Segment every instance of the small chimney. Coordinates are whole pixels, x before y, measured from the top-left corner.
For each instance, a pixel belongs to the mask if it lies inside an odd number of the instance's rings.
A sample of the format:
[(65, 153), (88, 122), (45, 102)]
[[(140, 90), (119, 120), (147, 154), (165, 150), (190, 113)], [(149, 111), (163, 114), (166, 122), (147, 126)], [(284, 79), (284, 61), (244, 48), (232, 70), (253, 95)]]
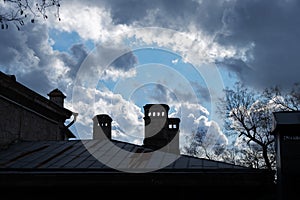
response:
[(93, 139), (101, 140), (106, 139), (112, 140), (111, 139), (111, 125), (112, 119), (109, 115), (105, 114), (99, 114), (101, 115), (96, 115), (93, 119)]
[(168, 118), (168, 128), (167, 126), (168, 132), (167, 136), (168, 138), (168, 151), (173, 153), (180, 154), (179, 140), (180, 128), (179, 130), (180, 119), (178, 118)]
[(64, 100), (66, 97), (59, 89), (55, 89), (53, 90), (48, 94), (47, 95), (49, 96), (50, 100), (51, 101), (60, 106), (60, 107), (64, 107)]

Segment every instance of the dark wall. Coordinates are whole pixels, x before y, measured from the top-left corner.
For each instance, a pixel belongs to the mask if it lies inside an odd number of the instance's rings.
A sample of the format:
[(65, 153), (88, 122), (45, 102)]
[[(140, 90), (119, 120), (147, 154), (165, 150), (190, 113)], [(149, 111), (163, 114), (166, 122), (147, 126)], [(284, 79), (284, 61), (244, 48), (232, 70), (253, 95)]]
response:
[(4, 99), (0, 97), (0, 111), (1, 115), (0, 126), (0, 147), (4, 148), (11, 143), (18, 140), (38, 141), (39, 140), (58, 140), (62, 139), (60, 135), (58, 122), (57, 122), (28, 109), (25, 108), (20, 105), (14, 103)]

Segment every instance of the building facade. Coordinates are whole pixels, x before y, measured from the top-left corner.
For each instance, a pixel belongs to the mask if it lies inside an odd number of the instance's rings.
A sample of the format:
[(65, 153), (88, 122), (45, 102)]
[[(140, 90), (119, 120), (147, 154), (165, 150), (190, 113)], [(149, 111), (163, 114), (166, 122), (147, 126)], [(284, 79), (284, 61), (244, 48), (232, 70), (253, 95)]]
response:
[(274, 112), (274, 129), (272, 133), (275, 137), (276, 157), (277, 173), (278, 199), (290, 200), (300, 195), (300, 189), (299, 191), (300, 181), (300, 170), (299, 172), (300, 164), (300, 111), (284, 111), (280, 112)]
[(75, 137), (65, 125), (65, 121), (71, 117), (73, 112), (63, 107), (63, 103), (65, 96), (60, 90), (56, 89), (50, 92), (48, 95), (50, 99), (44, 97), (16, 81), (15, 76), (5, 74), (0, 71), (0, 111), (1, 115), (0, 128), (0, 147), (5, 148), (10, 144), (19, 141), (57, 140), (64, 140), (71, 137)]

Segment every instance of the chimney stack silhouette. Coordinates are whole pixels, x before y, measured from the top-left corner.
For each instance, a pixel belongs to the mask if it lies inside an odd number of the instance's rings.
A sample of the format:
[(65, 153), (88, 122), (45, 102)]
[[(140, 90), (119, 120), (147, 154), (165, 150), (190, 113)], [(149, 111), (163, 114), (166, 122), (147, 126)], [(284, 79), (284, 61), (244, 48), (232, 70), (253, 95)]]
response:
[(100, 115), (96, 115), (93, 119), (93, 139), (101, 140), (106, 139), (112, 140), (111, 139), (111, 128), (112, 119), (109, 115), (105, 114), (98, 114)]
[(169, 106), (166, 104), (146, 104), (144, 107), (144, 112), (145, 136), (143, 141), (143, 145), (148, 148), (155, 150), (161, 149), (168, 152), (173, 153), (180, 154), (179, 143), (179, 128), (180, 118), (168, 118)]
[(59, 89), (55, 89), (53, 90), (48, 94), (47, 95), (49, 96), (50, 100), (51, 101), (60, 106), (60, 107), (64, 107), (64, 100), (66, 97)]

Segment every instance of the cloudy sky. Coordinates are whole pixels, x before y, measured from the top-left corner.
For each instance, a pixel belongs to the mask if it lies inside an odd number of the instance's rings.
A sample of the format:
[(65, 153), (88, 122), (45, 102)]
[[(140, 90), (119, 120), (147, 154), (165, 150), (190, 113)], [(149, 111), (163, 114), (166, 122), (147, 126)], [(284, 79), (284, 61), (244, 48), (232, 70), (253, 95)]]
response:
[[(9, 29), (0, 30), (0, 68), (2, 72), (16, 75), (18, 81), (44, 96), (53, 89), (58, 88), (67, 95), (65, 106), (71, 110), (79, 113), (79, 118), (72, 130), (81, 138), (90, 138), (92, 133), (92, 117), (103, 112), (113, 117), (114, 137), (126, 141), (141, 143), (143, 136), (143, 106), (147, 103), (167, 103), (171, 108), (169, 116), (181, 118), (181, 143), (187, 135), (200, 130), (206, 130), (210, 143), (228, 143), (228, 138), (222, 133), (222, 123), (215, 113), (215, 103), (222, 94), (222, 89), (233, 84), (237, 80), (243, 81), (247, 86), (259, 89), (274, 85), (280, 85), (287, 88), (299, 81), (300, 23), (300, 2), (296, 0), (274, 0), (270, 1), (252, 0), (151, 0), (92, 0), (88, 1), (70, 0), (62, 0), (60, 11), (61, 22), (54, 16), (55, 10), (48, 10), (48, 19), (36, 18), (35, 23), (26, 22), (19, 32), (13, 24), (9, 24)], [(10, 8), (1, 1), (0, 5), (2, 12)]]

